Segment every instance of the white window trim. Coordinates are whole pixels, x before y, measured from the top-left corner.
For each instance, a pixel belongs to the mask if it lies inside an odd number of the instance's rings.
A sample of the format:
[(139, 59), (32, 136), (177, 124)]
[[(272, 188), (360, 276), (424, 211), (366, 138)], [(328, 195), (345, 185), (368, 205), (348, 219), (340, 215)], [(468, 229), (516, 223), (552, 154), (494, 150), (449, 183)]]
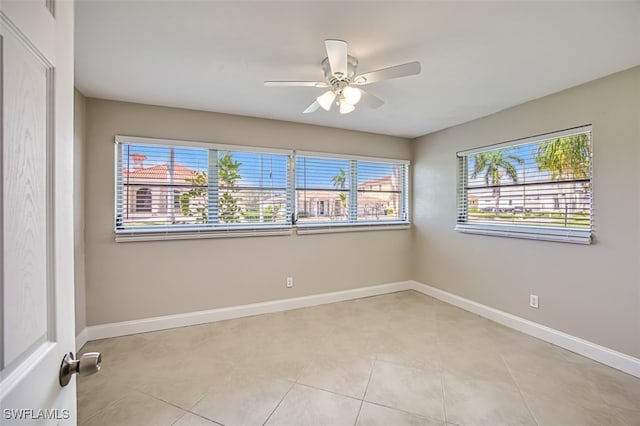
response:
[[(406, 214), (406, 220), (378, 221), (359, 221), (355, 220), (356, 213), (352, 211), (349, 212), (349, 220), (345, 221), (333, 221), (297, 222), (295, 225), (298, 235), (338, 232), (361, 231), (391, 229), (410, 229), (411, 225), (410, 218), (410, 196), (409, 192), (410, 164), (409, 160), (331, 153), (326, 153), (314, 151), (300, 151), (296, 150), (294, 153), (294, 172), (295, 170), (295, 159), (297, 155), (310, 157), (360, 161), (369, 163), (394, 164), (404, 165), (406, 168), (406, 180), (403, 176), (403, 193), (405, 196), (404, 204), (402, 209)], [(350, 191), (351, 197), (357, 197), (357, 183), (352, 181)], [(295, 193), (295, 179), (294, 181), (294, 195)], [(351, 207), (352, 203), (350, 200), (349, 204)]]
[[(593, 206), (591, 206), (591, 228), (587, 229), (520, 225), (481, 223), (456, 223), (455, 230), (463, 233), (537, 240), (591, 245), (593, 241)], [(477, 148), (457, 152), (457, 158), (464, 158), (477, 153), (503, 148), (509, 148), (556, 138), (566, 137), (588, 132), (592, 133), (592, 124), (572, 128), (514, 140)], [(456, 198), (460, 203), (463, 182), (458, 182)], [(591, 171), (591, 201), (593, 205), (593, 171)], [(457, 173), (460, 179), (462, 170), (458, 169)], [(459, 214), (458, 208), (455, 213)]]
[[(407, 177), (403, 189), (406, 195), (406, 203), (407, 221), (352, 221), (337, 223), (322, 222), (295, 224), (288, 223), (268, 224), (236, 224), (230, 225), (222, 224), (191, 226), (171, 228), (161, 226), (153, 227), (130, 227), (126, 229), (114, 229), (116, 242), (130, 242), (218, 238), (273, 236), (289, 236), (294, 234), (301, 235), (310, 235), (314, 234), (411, 229), (408, 184), (409, 172), (410, 160), (309, 151), (298, 151), (287, 149), (213, 143), (209, 142), (117, 135), (115, 139), (115, 155), (117, 169), (118, 145), (125, 144), (165, 147), (172, 146), (212, 149), (223, 151), (247, 152), (259, 154), (274, 154), (285, 155), (290, 158), (288, 169), (289, 176), (287, 196), (295, 201), (295, 155), (302, 155), (349, 160), (357, 160), (375, 163), (392, 163), (405, 165), (407, 169)], [(118, 185), (118, 176), (115, 172), (114, 184)], [(117, 208), (117, 202), (114, 198), (114, 213)]]
[(411, 223), (403, 221), (375, 221), (373, 222), (359, 222), (355, 223), (351, 222), (343, 223), (310, 223), (302, 225), (296, 225), (296, 235), (302, 235), (322, 234), (331, 233), (354, 232), (389, 230), (396, 230), (411, 229)]
[(458, 157), (467, 156), (482, 152), (504, 148), (509, 148), (554, 138), (559, 138), (566, 137), (588, 132), (592, 132), (592, 125), (585, 125), (558, 131), (546, 133), (528, 137), (516, 139), (499, 143), (481, 147), (460, 151), (456, 152)]
[(460, 232), (474, 234), (517, 238), (582, 244), (591, 244), (592, 240), (592, 231), (589, 229), (575, 229), (535, 226), (515, 225), (493, 224), (457, 224), (455, 230)]
[(163, 147), (178, 146), (188, 148), (196, 148), (213, 149), (221, 151), (226, 151), (247, 152), (261, 154), (269, 154), (292, 155), (294, 151), (289, 149), (269, 148), (256, 146), (234, 145), (209, 142), (193, 141), (153, 138), (117, 135), (115, 138), (115, 144), (122, 144), (145, 145)]
[(234, 226), (218, 226), (208, 229), (201, 227), (169, 228), (159, 229), (162, 227), (152, 228), (138, 228), (122, 230), (116, 230), (115, 242), (133, 242), (163, 240), (178, 240), (191, 239), (245, 237), (292, 235), (293, 231), (291, 225), (266, 225), (259, 228), (255, 227), (238, 225)]
[(411, 165), (409, 160), (389, 158), (378, 157), (374, 157), (358, 155), (345, 154), (331, 153), (312, 151), (294, 150), (295, 155), (316, 157), (321, 158), (332, 158), (346, 160), (357, 160), (366, 162), (379, 163), (393, 163), (407, 165)]

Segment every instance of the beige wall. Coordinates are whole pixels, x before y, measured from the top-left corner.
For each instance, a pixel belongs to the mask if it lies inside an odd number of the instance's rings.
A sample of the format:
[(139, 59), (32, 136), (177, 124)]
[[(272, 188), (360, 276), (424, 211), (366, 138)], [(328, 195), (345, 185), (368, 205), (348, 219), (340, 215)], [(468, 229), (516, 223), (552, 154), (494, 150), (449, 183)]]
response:
[(76, 336), (87, 326), (86, 309), (85, 278), (85, 237), (84, 233), (85, 217), (84, 203), (85, 169), (86, 118), (86, 99), (79, 91), (75, 90), (74, 97), (74, 169), (73, 173), (74, 177), (73, 184), (74, 198), (74, 255), (75, 305), (75, 316)]
[[(636, 357), (640, 356), (640, 66), (626, 71), (497, 113), (491, 116), (419, 138), (413, 148), (414, 193), (413, 278), (421, 282), (623, 352)], [(456, 212), (456, 151), (568, 128), (593, 123), (595, 245), (586, 246), (464, 234), (454, 231)], [(530, 292), (540, 297), (540, 308), (536, 310), (527, 306)]]
[[(115, 243), (113, 229), (114, 191), (114, 135), (124, 135), (182, 139), (222, 143), (366, 155), (402, 159), (410, 158), (410, 141), (400, 138), (276, 121), (93, 99), (87, 99), (86, 189), (86, 232), (87, 324), (93, 325), (309, 295), (411, 279), (411, 232), (407, 230), (292, 236)], [(288, 290), (284, 284), (287, 276), (294, 276), (294, 287)]]
[[(636, 68), (506, 110), (491, 116), (420, 138), (412, 142), (399, 138), (276, 121), (93, 99), (86, 99), (86, 200), (76, 199), (76, 214), (86, 207), (86, 324), (92, 325), (294, 297), (413, 279), (640, 358), (640, 68)], [(113, 230), (113, 139), (116, 134), (206, 141), (224, 143), (412, 159), (414, 231), (390, 231), (316, 235), (125, 243), (115, 244)], [(585, 124), (593, 124), (595, 244), (587, 246), (455, 233), (456, 151)], [(84, 325), (83, 274), (79, 266), (76, 277), (77, 319), (78, 332)], [(76, 108), (76, 142), (81, 134), (83, 107)], [(540, 296), (540, 310), (527, 307), (530, 292)], [(285, 289), (285, 277), (291, 275), (295, 280), (294, 289)], [(83, 143), (76, 144), (76, 156), (82, 158)], [(76, 198), (81, 197), (81, 181), (76, 180)], [(76, 92), (76, 103), (83, 106), (84, 98)], [(77, 177), (85, 173), (76, 160)], [(76, 239), (77, 257), (83, 241)]]

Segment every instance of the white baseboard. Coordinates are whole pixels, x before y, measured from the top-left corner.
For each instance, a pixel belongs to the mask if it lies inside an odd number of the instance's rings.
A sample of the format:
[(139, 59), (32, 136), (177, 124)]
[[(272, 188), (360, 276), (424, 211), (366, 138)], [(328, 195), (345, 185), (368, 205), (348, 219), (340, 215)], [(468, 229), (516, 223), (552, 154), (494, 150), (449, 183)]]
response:
[(362, 298), (412, 289), (412, 282), (405, 281), (329, 293), (265, 302), (201, 311), (157, 317), (122, 322), (89, 326), (77, 338), (85, 334), (84, 344), (88, 340), (93, 340), (168, 329), (256, 315), (283, 311), (324, 304)]
[(88, 327), (85, 327), (76, 337), (76, 352), (78, 351), (87, 343), (88, 339)]
[(417, 291), (466, 310), (484, 317), (511, 328), (561, 347), (640, 378), (640, 359), (625, 354), (583, 339), (511, 314), (496, 309), (453, 294), (412, 280), (410, 288)]
[(411, 289), (451, 304), (532, 336), (556, 345), (640, 378), (640, 359), (628, 355), (560, 331), (453, 294), (415, 281), (399, 282), (308, 296), (201, 311), (92, 326), (83, 329), (76, 338), (76, 348), (80, 349), (87, 341), (187, 326), (307, 307), (391, 293)]

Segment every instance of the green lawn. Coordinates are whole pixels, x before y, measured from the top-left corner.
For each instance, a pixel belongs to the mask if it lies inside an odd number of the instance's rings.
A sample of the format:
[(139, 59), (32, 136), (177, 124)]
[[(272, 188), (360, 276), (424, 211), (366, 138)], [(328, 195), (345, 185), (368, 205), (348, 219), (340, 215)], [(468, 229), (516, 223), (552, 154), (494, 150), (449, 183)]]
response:
[[(565, 226), (565, 215), (560, 213), (542, 213), (538, 212), (520, 213), (501, 212), (496, 215), (494, 212), (468, 211), (468, 222), (485, 222), (489, 221), (524, 224), (534, 226)], [(573, 214), (566, 221), (566, 226), (578, 228), (590, 228), (590, 216), (587, 214)]]

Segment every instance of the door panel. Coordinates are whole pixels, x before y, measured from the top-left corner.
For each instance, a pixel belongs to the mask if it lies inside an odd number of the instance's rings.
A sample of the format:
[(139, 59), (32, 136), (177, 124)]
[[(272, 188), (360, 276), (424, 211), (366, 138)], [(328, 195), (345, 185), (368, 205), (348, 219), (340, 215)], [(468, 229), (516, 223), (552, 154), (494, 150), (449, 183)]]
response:
[(52, 424), (71, 425), (76, 423), (75, 378), (65, 387), (60, 386), (58, 375), (63, 355), (75, 351), (73, 265), (73, 7), (72, 1), (34, 0), (0, 0), (0, 81), (2, 85), (0, 107), (0, 172), (2, 179), (0, 186), (0, 296), (0, 423), (10, 425)]
[(47, 199), (48, 190), (47, 175), (47, 146), (52, 137), (48, 124), (49, 108), (52, 103), (48, 95), (48, 68), (27, 45), (9, 31), (3, 38), (4, 70), (3, 77), (5, 102), (4, 113), (3, 181), (4, 253), (4, 346), (3, 367), (10, 367), (19, 357), (23, 357), (48, 340), (48, 330), (53, 329), (48, 325), (50, 308), (48, 304), (49, 286), (51, 281), (48, 271), (48, 260), (47, 245), (49, 238)]

